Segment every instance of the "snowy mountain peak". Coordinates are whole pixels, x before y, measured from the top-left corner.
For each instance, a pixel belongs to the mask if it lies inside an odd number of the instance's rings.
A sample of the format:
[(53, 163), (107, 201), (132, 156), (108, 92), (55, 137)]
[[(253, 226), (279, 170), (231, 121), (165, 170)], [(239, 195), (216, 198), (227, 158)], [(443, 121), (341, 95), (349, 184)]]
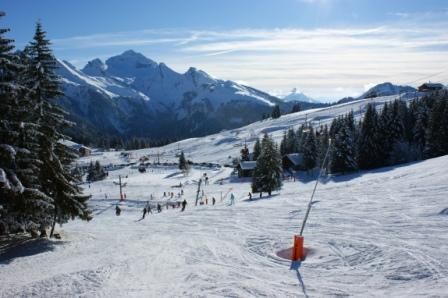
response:
[(204, 71), (196, 69), (195, 67), (190, 67), (184, 75), (186, 77), (192, 80), (195, 86), (202, 84), (209, 84), (216, 83), (216, 80), (214, 79)]
[(82, 72), (88, 75), (93, 76), (101, 76), (105, 75), (105, 72), (107, 68), (107, 66), (103, 61), (98, 58), (88, 62), (86, 66), (82, 69)]
[(143, 55), (132, 50), (127, 50), (121, 54), (110, 58), (106, 60), (107, 68), (108, 73), (115, 76), (128, 77), (144, 76), (148, 74), (152, 69), (158, 66), (158, 64), (152, 60), (148, 58)]
[(299, 101), (313, 103), (317, 103), (319, 102), (315, 100), (310, 97), (309, 97), (303, 93), (299, 92), (297, 88), (293, 88), (289, 94), (282, 98), (286, 102)]
[(410, 86), (405, 86), (395, 85), (389, 82), (385, 82), (377, 85), (371, 88), (359, 97), (358, 99), (372, 98), (376, 97), (385, 96), (395, 95), (408, 92), (414, 92), (417, 90), (416, 89)]

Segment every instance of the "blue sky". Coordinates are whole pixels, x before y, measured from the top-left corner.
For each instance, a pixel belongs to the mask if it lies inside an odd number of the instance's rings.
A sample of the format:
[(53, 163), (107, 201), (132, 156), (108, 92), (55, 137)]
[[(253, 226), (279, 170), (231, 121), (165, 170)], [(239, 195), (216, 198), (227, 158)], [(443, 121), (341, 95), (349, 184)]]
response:
[(129, 49), (133, 49), (158, 62), (164, 62), (176, 71), (185, 72), (189, 66), (195, 66), (218, 78), (235, 80), (275, 94), (285, 94), (294, 87), (312, 96), (334, 99), (349, 95), (357, 95), (374, 84), (386, 81), (403, 84), (408, 83), (417, 84), (429, 79), (448, 83), (448, 1), (436, 0), (271, 0), (188, 0), (132, 1), (103, 0), (51, 1), (4, 0), (1, 7), (7, 14), (0, 26), (12, 28), (9, 36), (15, 39), (18, 48), (22, 48), (32, 37), (36, 20), (40, 19), (51, 40), (57, 57), (67, 60), (80, 67), (93, 58), (105, 59)]

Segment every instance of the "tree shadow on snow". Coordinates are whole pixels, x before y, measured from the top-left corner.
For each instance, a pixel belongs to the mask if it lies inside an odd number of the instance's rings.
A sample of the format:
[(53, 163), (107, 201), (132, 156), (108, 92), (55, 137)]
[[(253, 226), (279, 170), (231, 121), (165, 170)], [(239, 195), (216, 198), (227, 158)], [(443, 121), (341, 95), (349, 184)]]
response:
[[(415, 161), (413, 162), (405, 163), (376, 169), (368, 170), (361, 170), (356, 172), (346, 173), (327, 174), (322, 174), (319, 183), (325, 184), (329, 182), (333, 182), (338, 183), (350, 181), (357, 178), (361, 177), (367, 174), (371, 174), (384, 173), (392, 171), (398, 168), (404, 167), (418, 163), (423, 161)], [(299, 172), (295, 175), (297, 180), (303, 183), (307, 183), (315, 181), (319, 173), (311, 174), (311, 175), (304, 172)]]
[(24, 235), (22, 236), (15, 236), (12, 238), (0, 239), (0, 264), (7, 264), (11, 263), (14, 259), (24, 257), (30, 256), (54, 250), (57, 245), (62, 245), (66, 242), (62, 241), (54, 241), (44, 238), (38, 239), (34, 239)]

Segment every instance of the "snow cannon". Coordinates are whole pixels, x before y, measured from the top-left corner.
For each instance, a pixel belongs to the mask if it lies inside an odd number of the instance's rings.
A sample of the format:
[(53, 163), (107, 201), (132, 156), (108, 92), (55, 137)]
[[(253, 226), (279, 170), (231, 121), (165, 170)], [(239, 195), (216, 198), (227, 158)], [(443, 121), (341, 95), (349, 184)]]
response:
[(303, 260), (305, 257), (304, 242), (304, 237), (299, 235), (294, 235), (294, 241), (292, 249), (291, 256), (292, 261), (294, 261)]

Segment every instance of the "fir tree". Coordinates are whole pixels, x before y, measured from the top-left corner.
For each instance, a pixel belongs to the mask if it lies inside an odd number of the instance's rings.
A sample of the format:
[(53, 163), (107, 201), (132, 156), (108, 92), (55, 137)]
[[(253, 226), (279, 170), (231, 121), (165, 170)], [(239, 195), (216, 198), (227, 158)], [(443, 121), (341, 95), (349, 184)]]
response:
[(373, 104), (369, 104), (363, 120), (361, 124), (361, 129), (359, 138), (358, 143), (358, 148), (357, 161), (360, 169), (370, 169), (375, 168), (381, 165), (382, 161), (381, 148), (378, 147), (380, 142), (379, 138), (378, 123), (378, 115), (375, 108)]
[(446, 115), (445, 111), (446, 105), (446, 99), (436, 99), (429, 115), (428, 124), (426, 132), (425, 145), (424, 153), (426, 158), (430, 158), (439, 156), (443, 155), (447, 152), (447, 148), (444, 145), (447, 132), (443, 130), (446, 129), (446, 119)]
[(283, 156), (287, 154), (287, 148), (286, 150), (287, 144), (287, 135), (285, 130), (283, 133), (283, 137), (280, 144), (280, 152), (281, 156)]
[(253, 159), (255, 162), (258, 158), (261, 152), (261, 147), (260, 140), (258, 137), (254, 145), (253, 154)]
[(36, 105), (38, 113), (35, 121), (40, 125), (39, 150), (39, 157), (42, 162), (40, 173), (40, 179), (43, 192), (54, 199), (53, 225), (50, 235), (51, 237), (56, 223), (62, 224), (76, 217), (86, 220), (91, 220), (91, 213), (87, 205), (88, 196), (82, 195), (82, 189), (75, 184), (76, 180), (70, 173), (70, 165), (77, 156), (73, 150), (57, 141), (66, 138), (61, 132), (71, 124), (64, 119), (65, 112), (52, 103), (63, 94), (59, 87), (59, 81), (55, 72), (56, 66), (56, 61), (50, 49), (50, 43), (40, 23), (37, 23), (33, 40), (25, 49), (29, 65), (23, 75), (30, 90), (29, 96)]
[(297, 153), (297, 138), (294, 129), (292, 129), (292, 128), (288, 130), (285, 147), (286, 154), (295, 153)]
[[(49, 219), (47, 215), (53, 207), (52, 199), (39, 190), (38, 170), (41, 163), (31, 151), (37, 149), (37, 134), (36, 125), (28, 121), (33, 112), (32, 106), (26, 95), (26, 88), (19, 83), (18, 77), (22, 67), (17, 56), (12, 54), (13, 47), (13, 41), (4, 36), (10, 29), (0, 28), (0, 233), (12, 233), (22, 230), (32, 230), (49, 223)], [(4, 16), (4, 12), (0, 12), (0, 19)]]
[(181, 153), (179, 157), (179, 169), (185, 173), (188, 172), (188, 164), (183, 151), (181, 151)]
[(87, 177), (87, 181), (91, 182), (101, 180), (105, 178), (106, 177), (106, 173), (105, 171), (98, 160), (97, 160), (94, 165), (92, 162), (90, 163)]
[(292, 108), (291, 113), (293, 113), (300, 112), (301, 110), (300, 104), (299, 103), (295, 103)]
[(321, 167), (325, 157), (329, 144), (329, 134), (327, 125), (326, 124), (323, 128), (321, 127), (320, 131), (317, 135), (317, 152), (318, 150), (317, 157), (317, 164), (320, 168)]
[(279, 105), (275, 105), (272, 111), (271, 116), (274, 119), (280, 118), (281, 114)]
[(305, 134), (304, 141), (302, 149), (303, 149), (303, 165), (305, 169), (306, 170), (310, 170), (314, 168), (316, 166), (317, 162), (317, 153), (316, 142), (313, 128), (311, 126), (308, 131)]
[(270, 195), (273, 190), (280, 188), (282, 184), (281, 175), (282, 171), (281, 164), (281, 157), (278, 151), (277, 145), (275, 143), (266, 133), (262, 140), (261, 147), (261, 151), (260, 155), (257, 160), (256, 166), (253, 177), (252, 186), (252, 192), (266, 191)]
[(352, 126), (346, 117), (345, 119), (340, 117), (336, 120), (333, 123), (331, 130), (334, 136), (332, 139), (334, 140), (331, 148), (330, 155), (330, 171), (333, 173), (344, 173), (352, 171), (357, 169), (357, 166), (355, 158), (355, 144), (353, 135), (353, 131), (349, 128)]

